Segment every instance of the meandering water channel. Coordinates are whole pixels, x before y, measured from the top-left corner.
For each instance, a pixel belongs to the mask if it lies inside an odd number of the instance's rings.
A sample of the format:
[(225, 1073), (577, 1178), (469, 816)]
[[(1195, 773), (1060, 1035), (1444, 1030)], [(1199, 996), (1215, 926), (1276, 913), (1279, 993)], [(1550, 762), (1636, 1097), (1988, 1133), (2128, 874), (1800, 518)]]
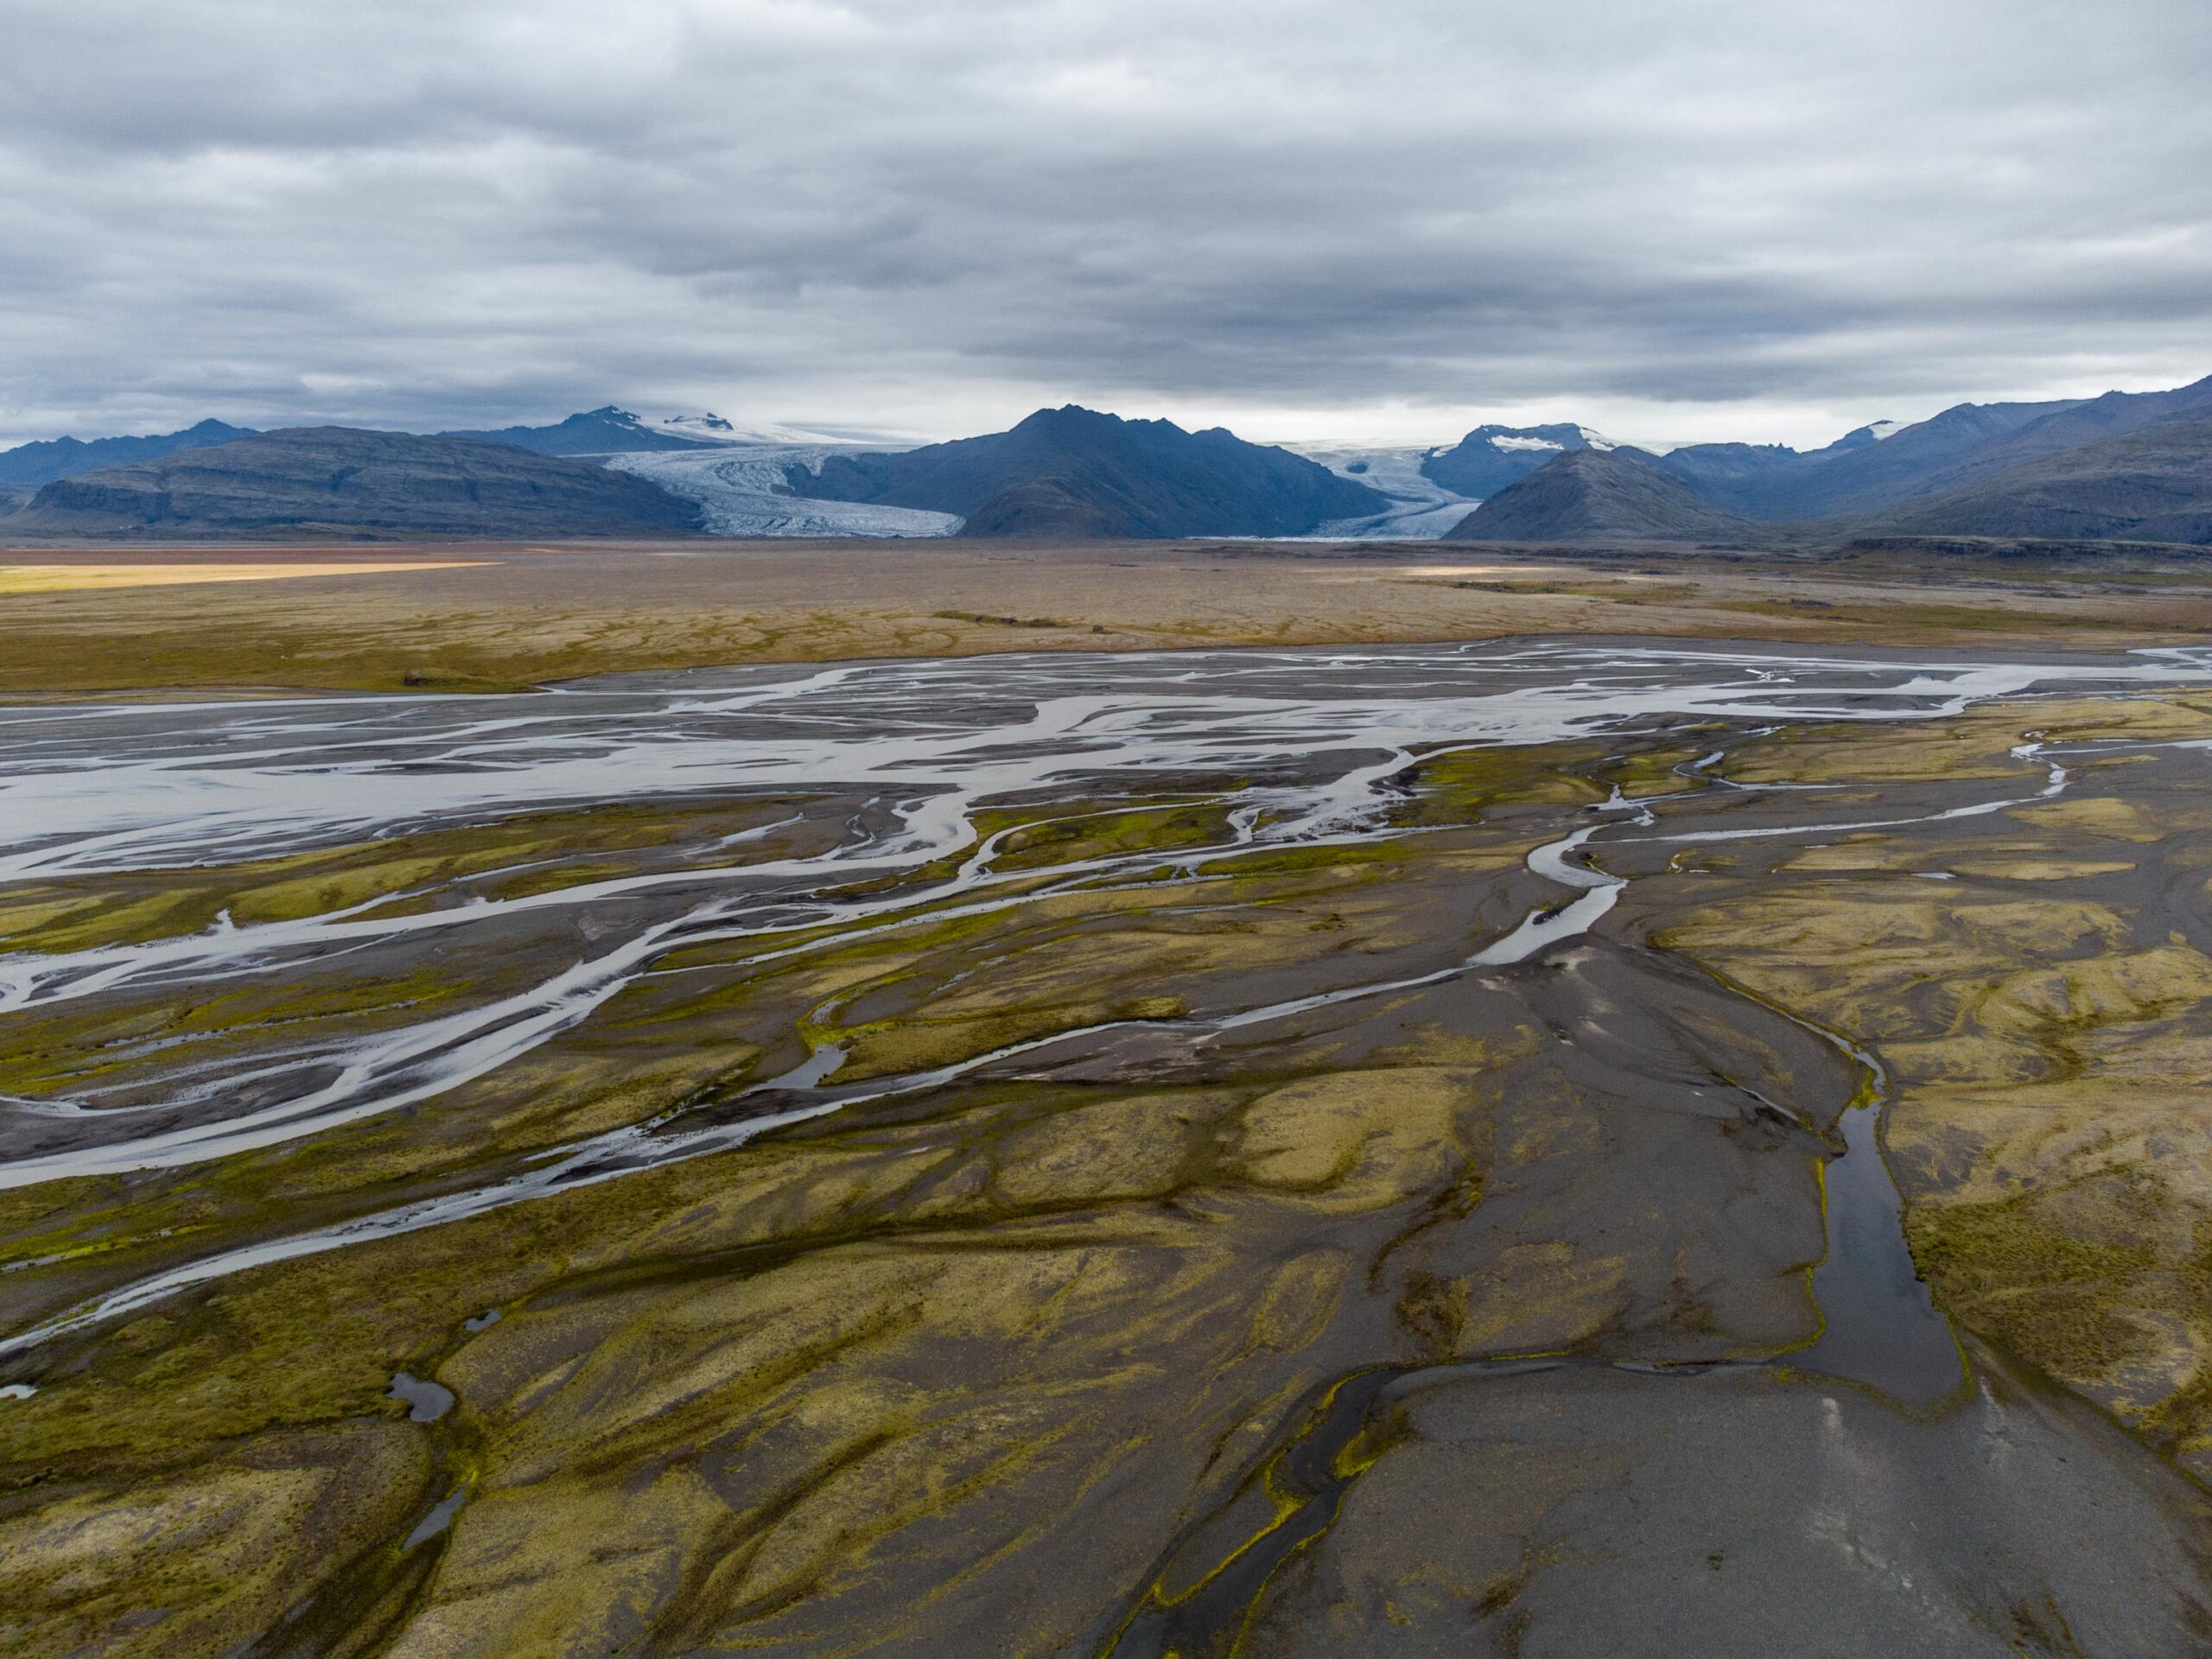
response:
[[(442, 1096), (577, 1026), (683, 946), (737, 944), (756, 963), (931, 917), (985, 913), (1157, 871), (1157, 853), (1086, 859), (1038, 872), (1002, 868), (1008, 834), (978, 828), (988, 806), (1177, 792), (1221, 809), (1230, 838), (1174, 857), (1190, 873), (1258, 848), (1350, 844), (1406, 832), (1388, 821), (1407, 769), (1438, 753), (1709, 724), (1739, 732), (1784, 724), (1936, 718), (1995, 696), (2212, 680), (2212, 651), (2054, 661), (1510, 641), (1458, 647), (1008, 658), (641, 677), (563, 687), (531, 697), (340, 698), (0, 710), (0, 889), (79, 877), (200, 868), (493, 820), (525, 809), (758, 796), (785, 815), (674, 866), (505, 898), (467, 893), (388, 895), (296, 919), (217, 925), (191, 935), (0, 957), (0, 1021), (118, 995), (189, 995), (343, 959), (367, 971), (435, 944), (497, 953), (512, 929), (558, 918), (571, 955), (526, 984), (451, 1011), (246, 1058), (180, 1052), (159, 1066), (160, 1088), (0, 1098), (0, 1122), (13, 1136), (0, 1186), (181, 1166), (270, 1147)], [(1528, 868), (1567, 893), (1446, 968), (1170, 1020), (1115, 1021), (905, 1075), (840, 1084), (836, 1047), (755, 1088), (760, 1109), (694, 1120), (680, 1110), (560, 1147), (518, 1175), (189, 1261), (1, 1338), (0, 1354), (18, 1353), (245, 1268), (416, 1230), (741, 1143), (772, 1128), (865, 1102), (937, 1089), (1017, 1057), (1144, 1025), (1198, 1042), (1334, 1004), (1511, 966), (1584, 934), (1619, 900), (1627, 879), (1604, 868), (1607, 843), (1822, 835), (1998, 811), (2065, 788), (2065, 772), (2024, 745), (2048, 777), (2026, 790), (1988, 785), (1912, 816), (1830, 814), (1816, 793), (1767, 792), (1792, 809), (1757, 824), (1674, 825), (1674, 806), (1721, 778), (1726, 743), (1686, 772), (1682, 797), (1614, 801), (1530, 854)], [(1918, 1398), (1957, 1372), (1948, 1330), (1910, 1271), (1877, 1138), (1886, 1082), (1876, 1056), (1852, 1048), (1870, 1082), (1828, 1177), (1830, 1251), (1815, 1282), (1827, 1332), (1802, 1363)], [(794, 823), (818, 831), (815, 850), (752, 857), (752, 844)]]

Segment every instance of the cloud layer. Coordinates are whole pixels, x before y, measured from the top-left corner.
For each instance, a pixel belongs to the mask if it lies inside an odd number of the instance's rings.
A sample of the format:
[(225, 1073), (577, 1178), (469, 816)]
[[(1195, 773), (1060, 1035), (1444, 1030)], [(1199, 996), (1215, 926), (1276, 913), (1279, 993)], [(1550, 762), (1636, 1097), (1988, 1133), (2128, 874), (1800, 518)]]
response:
[(275, 0), (0, 0), (0, 436), (152, 429), (200, 416), (449, 425), (549, 416), (602, 399), (950, 435), (1068, 398), (1283, 435), (1449, 437), (1478, 417), (1576, 416), (1642, 436), (1824, 438), (1856, 418), (1921, 416), (1951, 400), (2171, 385), (2212, 371), (2212, 14), (2202, 0), (1929, 0), (1320, 3), (1319, 0), (390, 0), (372, 8), (301, 7)]

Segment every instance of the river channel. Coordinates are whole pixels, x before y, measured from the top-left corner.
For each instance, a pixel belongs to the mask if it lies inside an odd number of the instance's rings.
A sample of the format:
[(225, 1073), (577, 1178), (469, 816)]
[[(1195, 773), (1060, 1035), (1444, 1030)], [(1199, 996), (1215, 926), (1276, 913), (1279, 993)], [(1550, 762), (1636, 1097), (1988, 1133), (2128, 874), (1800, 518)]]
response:
[[(742, 1142), (763, 1131), (838, 1108), (944, 1087), (1041, 1049), (1063, 1053), (1135, 1022), (1199, 1041), (1344, 1001), (1490, 971), (1560, 946), (1596, 925), (1614, 906), (1625, 878), (1607, 872), (1608, 843), (1812, 835), (1914, 821), (1878, 813), (1832, 822), (1818, 793), (1758, 792), (1773, 817), (1754, 825), (1675, 824), (1725, 781), (1727, 733), (1955, 715), (1980, 700), (2210, 677), (2205, 652), (2031, 662), (1960, 656), (1791, 655), (1775, 649), (1509, 642), (1433, 649), (1007, 658), (641, 677), (553, 688), (537, 696), (354, 697), (0, 711), (0, 886), (219, 866), (557, 807), (703, 798), (773, 798), (780, 816), (648, 873), (583, 880), (520, 897), (487, 898), (475, 889), (513, 871), (499, 867), (446, 890), (395, 894), (296, 918), (0, 957), (0, 1021), (126, 994), (188, 997), (310, 965), (357, 963), (365, 973), (432, 946), (545, 957), (550, 918), (570, 950), (526, 984), (435, 1017), (252, 1056), (167, 1054), (73, 1095), (0, 1099), (0, 1186), (188, 1166), (311, 1135), (442, 1096), (586, 1020), (672, 951), (740, 940), (756, 960), (895, 925), (925, 906), (939, 917), (1033, 904), (1077, 884), (1095, 887), (1158, 864), (1157, 857), (1096, 858), (1035, 875), (999, 868), (1005, 835), (982, 832), (988, 807), (1179, 790), (1224, 809), (1232, 834), (1219, 846), (1180, 855), (1190, 873), (1255, 848), (1351, 844), (1400, 832), (1391, 827), (1400, 779), (1424, 758), (1681, 726), (1713, 733), (1678, 792), (1624, 801), (1541, 844), (1528, 867), (1563, 891), (1462, 963), (1170, 1022), (1116, 1021), (914, 1073), (841, 1085), (840, 1053), (819, 1049), (801, 1068), (754, 1084), (757, 1108), (685, 1122), (681, 1114), (619, 1127), (483, 1185), (190, 1261), (0, 1339), (14, 1354), (240, 1269), (416, 1230)], [(1851, 1048), (1868, 1080), (1828, 1179), (1830, 1253), (1816, 1284), (1827, 1333), (1807, 1361), (1919, 1398), (1956, 1377), (1948, 1331), (1912, 1276), (1881, 1166), (1879, 1059)], [(1927, 817), (1989, 813), (2065, 787), (2057, 766), (2025, 793), (1986, 786), (1927, 807)], [(751, 860), (740, 842), (800, 823), (818, 830), (809, 851)]]

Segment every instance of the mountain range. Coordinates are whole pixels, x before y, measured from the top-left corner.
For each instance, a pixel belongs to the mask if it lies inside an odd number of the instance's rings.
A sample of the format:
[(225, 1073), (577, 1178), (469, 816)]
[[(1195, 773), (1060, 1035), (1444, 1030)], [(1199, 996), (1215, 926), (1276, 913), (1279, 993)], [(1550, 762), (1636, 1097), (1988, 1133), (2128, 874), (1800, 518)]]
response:
[[(423, 436), (332, 427), (283, 430), (49, 481), (0, 525), (7, 533), (46, 537), (268, 535), (591, 536), (696, 531), (716, 520), (709, 510), (737, 461), (747, 488), (786, 503), (856, 504), (876, 511), (821, 515), (829, 525), (923, 524), (922, 532), (1049, 539), (1303, 534), (1326, 522), (1376, 514), (1389, 505), (1384, 494), (1286, 450), (1248, 443), (1221, 429), (1189, 433), (1166, 421), (1131, 421), (1071, 406), (1037, 412), (1006, 433), (897, 452), (817, 446), (753, 445), (671, 436), (613, 408), (578, 415), (551, 427)], [(601, 467), (582, 458), (625, 459), (692, 451), (706, 464), (675, 468)]]
[(1818, 452), (1726, 443), (1694, 446), (1657, 454), (1630, 448), (1562, 454), (1489, 497), (1449, 533), (1451, 539), (1504, 541), (1821, 541), (1894, 533), (2212, 542), (2200, 525), (2204, 502), (2212, 497), (2212, 378), (2170, 391), (2107, 395), (2077, 402), (1955, 406), (1921, 423), (1860, 430)]
[(210, 447), (254, 435), (252, 430), (208, 419), (183, 430), (159, 435), (109, 437), (86, 442), (69, 436), (29, 443), (0, 453), (0, 486), (32, 489), (57, 480), (136, 462), (155, 460), (187, 449)]
[(308, 428), (260, 434), (48, 482), (0, 529), (37, 536), (213, 539), (329, 535), (370, 538), (656, 536), (696, 532), (702, 521), (698, 506), (626, 473), (478, 439), (424, 436), (340, 428)]
[(2037, 455), (1993, 472), (1980, 472), (1966, 485), (1906, 503), (1891, 521), (1897, 531), (1910, 534), (1962, 534), (2056, 539), (2121, 539), (2212, 545), (2212, 416), (2164, 420), (2088, 444)]
[(534, 427), (517, 425), (497, 429), (448, 431), (437, 436), (497, 442), (542, 454), (563, 457), (703, 448), (716, 440), (693, 436), (684, 430), (652, 428), (634, 414), (609, 404), (594, 410), (572, 415), (555, 424)]
[(0, 532), (29, 537), (341, 535), (556, 536), (690, 534), (957, 535), (1058, 539), (1187, 537), (1450, 538), (1478, 541), (1815, 545), (1886, 535), (2156, 540), (2212, 544), (2212, 378), (2172, 391), (2031, 404), (1960, 404), (1918, 423), (1874, 423), (1816, 450), (1736, 443), (1704, 443), (1658, 453), (1615, 444), (1582, 425), (1478, 426), (1455, 444), (1420, 450), (1282, 448), (1071, 406), (1039, 410), (1005, 432), (904, 449), (692, 416), (650, 422), (611, 404), (548, 424), (420, 435), (327, 426), (261, 433), (211, 420), (169, 435), (35, 442), (0, 454)]
[(817, 469), (793, 467), (788, 476), (794, 493), (816, 499), (927, 510), (957, 515), (967, 536), (1067, 539), (1192, 536), (1300, 536), (1329, 521), (1381, 512), (1389, 502), (1381, 493), (1283, 449), (1248, 443), (1220, 428), (1191, 433), (1166, 420), (1129, 420), (1070, 405), (1033, 413), (1007, 432), (889, 454), (830, 454)]

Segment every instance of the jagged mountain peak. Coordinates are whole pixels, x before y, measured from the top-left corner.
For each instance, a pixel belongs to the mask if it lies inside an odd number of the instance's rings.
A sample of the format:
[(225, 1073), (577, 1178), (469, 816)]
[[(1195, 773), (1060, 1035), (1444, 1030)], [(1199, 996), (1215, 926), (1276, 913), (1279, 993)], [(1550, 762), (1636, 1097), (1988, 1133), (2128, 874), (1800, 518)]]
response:
[(1578, 423), (1554, 423), (1525, 427), (1486, 423), (1471, 429), (1457, 444), (1435, 449), (1421, 462), (1421, 473), (1431, 480), (1468, 499), (1483, 499), (1532, 473), (1559, 454), (1587, 450), (1611, 451), (1618, 447), (1611, 440)]

